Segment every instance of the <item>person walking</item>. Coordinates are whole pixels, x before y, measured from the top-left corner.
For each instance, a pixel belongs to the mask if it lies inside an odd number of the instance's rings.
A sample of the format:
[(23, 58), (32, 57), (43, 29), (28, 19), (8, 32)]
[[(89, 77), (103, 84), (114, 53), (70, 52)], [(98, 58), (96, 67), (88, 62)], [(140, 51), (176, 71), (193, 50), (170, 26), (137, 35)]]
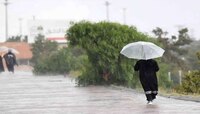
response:
[(18, 65), (16, 59), (16, 57), (14, 53), (13, 54), (11, 49), (9, 49), (8, 52), (9, 53), (7, 53), (3, 56), (5, 60), (8, 71), (14, 73), (14, 65)]
[(158, 65), (156, 61), (152, 59), (147, 59), (149, 60), (141, 60), (137, 61), (134, 67), (135, 72), (136, 71), (139, 71), (139, 78), (144, 91), (146, 96), (147, 102), (148, 100), (147, 104), (152, 104), (152, 102), (156, 97), (156, 96), (158, 93), (158, 84), (157, 79), (156, 72), (160, 70), (159, 69)]
[(3, 62), (3, 58), (1, 53), (0, 56), (0, 73), (5, 71), (4, 69)]

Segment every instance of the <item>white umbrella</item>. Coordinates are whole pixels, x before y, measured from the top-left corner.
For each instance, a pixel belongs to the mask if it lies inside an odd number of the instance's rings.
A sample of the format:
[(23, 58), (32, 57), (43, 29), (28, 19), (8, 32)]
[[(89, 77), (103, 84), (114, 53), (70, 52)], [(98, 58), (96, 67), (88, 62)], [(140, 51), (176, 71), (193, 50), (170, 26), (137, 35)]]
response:
[(149, 42), (140, 41), (136, 42), (130, 43), (123, 47), (123, 48), (120, 53), (124, 55), (129, 58), (138, 59), (146, 60), (155, 58), (162, 57), (163, 54), (165, 50), (164, 50), (158, 46), (153, 43)]
[(10, 49), (12, 53), (19, 54), (19, 50), (18, 52), (17, 50), (13, 48), (9, 48), (5, 46), (0, 46), (0, 52), (2, 52), (7, 53)]
[(0, 52), (7, 52), (9, 48), (5, 46), (0, 46)]
[(17, 49), (12, 48), (8, 48), (8, 52), (10, 49), (12, 53), (19, 54), (19, 51), (15, 50)]

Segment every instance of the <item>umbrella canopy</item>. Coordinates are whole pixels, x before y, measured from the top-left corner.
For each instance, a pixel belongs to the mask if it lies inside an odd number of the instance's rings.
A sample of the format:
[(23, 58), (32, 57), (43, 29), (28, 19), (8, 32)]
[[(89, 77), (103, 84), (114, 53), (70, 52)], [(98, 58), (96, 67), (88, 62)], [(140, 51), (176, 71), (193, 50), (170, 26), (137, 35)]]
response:
[(0, 46), (0, 52), (7, 52), (9, 48), (5, 46)]
[(13, 48), (9, 48), (8, 51), (10, 50), (12, 53), (19, 54), (19, 50), (18, 52), (17, 50)]
[(123, 47), (123, 48), (120, 53), (124, 55), (129, 58), (138, 59), (146, 60), (150, 59), (159, 58), (157, 57), (162, 57), (162, 56), (164, 52), (164, 50), (158, 46), (153, 43), (149, 42), (140, 41), (136, 42), (130, 43)]
[(0, 52), (6, 53), (10, 50), (12, 52), (16, 54), (19, 54), (19, 50), (18, 52), (17, 50), (13, 48), (9, 48), (5, 46), (0, 46)]

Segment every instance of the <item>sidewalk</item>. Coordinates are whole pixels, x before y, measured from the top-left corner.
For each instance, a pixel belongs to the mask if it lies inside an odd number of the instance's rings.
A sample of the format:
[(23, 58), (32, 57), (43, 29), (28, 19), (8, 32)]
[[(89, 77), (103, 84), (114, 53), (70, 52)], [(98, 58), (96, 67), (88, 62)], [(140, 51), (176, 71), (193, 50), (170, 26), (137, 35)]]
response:
[(34, 76), (29, 72), (21, 72), (23, 71), (13, 74), (5, 73), (0, 75), (0, 114), (171, 114), (200, 114), (200, 103), (196, 102), (186, 101), (173, 99), (160, 96), (159, 95), (152, 105), (147, 105), (146, 102), (145, 97), (143, 93), (139, 93), (133, 90), (115, 88), (110, 86), (97, 86), (81, 87), (77, 87), (74, 80), (69, 77), (59, 76)]

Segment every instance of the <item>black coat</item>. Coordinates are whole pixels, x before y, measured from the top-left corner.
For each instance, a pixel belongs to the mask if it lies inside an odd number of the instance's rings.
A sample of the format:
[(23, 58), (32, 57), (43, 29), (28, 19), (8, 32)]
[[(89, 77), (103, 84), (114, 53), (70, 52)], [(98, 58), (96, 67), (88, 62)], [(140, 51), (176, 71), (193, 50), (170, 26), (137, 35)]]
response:
[(158, 91), (158, 86), (156, 73), (159, 69), (158, 65), (156, 61), (152, 59), (148, 59), (150, 60), (141, 60), (137, 61), (137, 62), (134, 67), (135, 72), (136, 71), (140, 71), (139, 72), (140, 81), (142, 85), (145, 92), (148, 91)]
[(4, 72), (3, 59), (1, 55), (0, 58), (0, 72)]
[(17, 63), (15, 54), (11, 53), (13, 52), (9, 52), (4, 55), (5, 62), (6, 60), (6, 65), (8, 69), (9, 72), (14, 72), (14, 65), (19, 65)]

